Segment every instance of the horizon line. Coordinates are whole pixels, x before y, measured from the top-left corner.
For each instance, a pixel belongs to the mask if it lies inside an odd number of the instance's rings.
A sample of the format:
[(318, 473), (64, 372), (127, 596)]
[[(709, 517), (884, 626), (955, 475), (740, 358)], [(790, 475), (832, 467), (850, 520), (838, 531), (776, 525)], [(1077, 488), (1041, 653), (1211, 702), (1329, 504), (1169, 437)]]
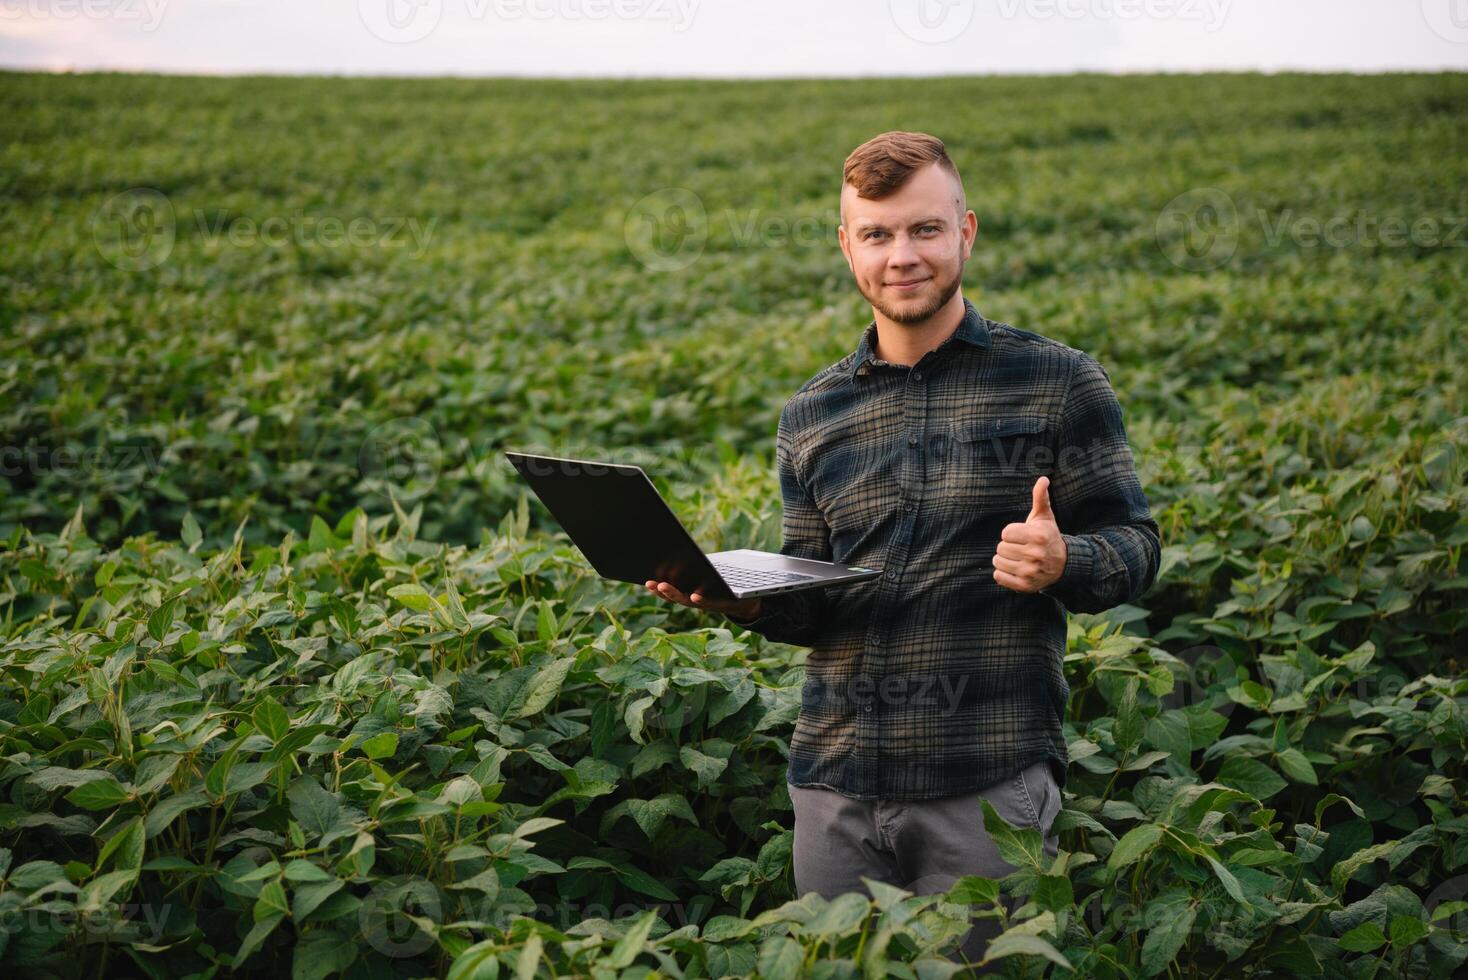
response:
[(164, 68), (93, 67), (45, 67), (0, 64), (0, 73), (61, 76), (126, 75), (183, 78), (301, 78), (383, 80), (648, 81), (745, 81), (749, 82), (814, 81), (937, 80), (973, 78), (1064, 78), (1090, 76), (1126, 77), (1133, 76), (1211, 76), (1342, 75), (1368, 77), (1388, 75), (1468, 75), (1468, 69), (1459, 66), (1352, 68), (1286, 67), (1273, 68), (1251, 67), (1193, 69), (1159, 68), (1078, 68), (1067, 71), (1006, 71), (923, 74), (905, 73), (853, 75), (841, 74), (783, 74), (753, 75), (725, 74), (659, 74), (453, 73), (354, 71), (310, 71), (263, 69), (229, 70), (176, 70)]

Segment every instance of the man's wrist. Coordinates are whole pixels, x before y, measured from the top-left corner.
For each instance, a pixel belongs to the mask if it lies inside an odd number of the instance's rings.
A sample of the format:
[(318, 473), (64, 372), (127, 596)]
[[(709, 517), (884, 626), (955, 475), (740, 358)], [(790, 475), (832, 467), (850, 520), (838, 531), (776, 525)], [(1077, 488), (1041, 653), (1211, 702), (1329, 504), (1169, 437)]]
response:
[(1059, 577), (1040, 591), (1049, 594), (1064, 593), (1090, 576), (1094, 563), (1094, 551), (1091, 542), (1083, 535), (1061, 534), (1065, 550), (1065, 560)]

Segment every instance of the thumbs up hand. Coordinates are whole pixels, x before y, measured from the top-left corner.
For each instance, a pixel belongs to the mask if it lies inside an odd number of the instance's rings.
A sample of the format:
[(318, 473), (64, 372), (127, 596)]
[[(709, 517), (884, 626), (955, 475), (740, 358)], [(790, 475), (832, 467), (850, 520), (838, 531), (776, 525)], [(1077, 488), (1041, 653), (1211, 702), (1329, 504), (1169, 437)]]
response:
[(1011, 523), (1004, 527), (993, 561), (993, 578), (999, 585), (1017, 592), (1036, 592), (1054, 583), (1060, 578), (1066, 564), (1066, 547), (1051, 506), (1048, 492), (1049, 478), (1041, 475), (1032, 490), (1032, 507), (1024, 523)]

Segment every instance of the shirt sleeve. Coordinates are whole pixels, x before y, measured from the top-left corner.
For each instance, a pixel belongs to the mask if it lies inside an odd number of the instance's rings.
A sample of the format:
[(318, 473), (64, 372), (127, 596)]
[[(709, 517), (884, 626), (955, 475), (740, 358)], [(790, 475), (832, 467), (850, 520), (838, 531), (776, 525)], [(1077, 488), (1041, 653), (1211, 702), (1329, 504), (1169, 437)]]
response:
[[(777, 429), (776, 456), (783, 508), (781, 554), (799, 558), (831, 561), (830, 530), (822, 512), (817, 507), (797, 469), (787, 403), (781, 414)], [(824, 631), (829, 604), (823, 587), (763, 596), (760, 616), (751, 620), (728, 616), (731, 621), (772, 641), (804, 646), (814, 645)]]
[(1098, 612), (1140, 598), (1154, 582), (1161, 559), (1160, 534), (1139, 481), (1124, 429), (1121, 409), (1104, 368), (1091, 356), (1081, 352), (1062, 413), (1055, 467), (1048, 492), (1067, 549), (1066, 564), (1059, 580), (1043, 590), (1074, 612)]

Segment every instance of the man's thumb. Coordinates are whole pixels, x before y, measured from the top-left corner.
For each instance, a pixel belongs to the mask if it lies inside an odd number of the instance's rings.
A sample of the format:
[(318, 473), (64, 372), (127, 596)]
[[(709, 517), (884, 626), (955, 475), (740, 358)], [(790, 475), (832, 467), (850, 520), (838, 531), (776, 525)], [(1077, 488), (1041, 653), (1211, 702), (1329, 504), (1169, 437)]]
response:
[(1048, 490), (1049, 480), (1048, 476), (1040, 476), (1034, 487), (1032, 493), (1032, 507), (1026, 521), (1043, 520), (1056, 521), (1051, 507)]

